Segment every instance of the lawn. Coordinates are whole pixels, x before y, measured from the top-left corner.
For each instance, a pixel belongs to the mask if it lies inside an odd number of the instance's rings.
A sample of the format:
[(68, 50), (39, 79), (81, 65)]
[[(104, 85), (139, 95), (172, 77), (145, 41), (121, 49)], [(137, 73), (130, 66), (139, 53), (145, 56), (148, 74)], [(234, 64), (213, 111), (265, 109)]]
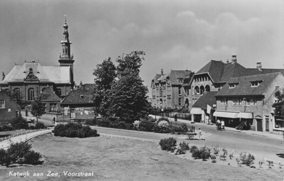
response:
[[(242, 168), (225, 165), (214, 164), (209, 162), (195, 161), (186, 159), (181, 156), (176, 156), (160, 149), (158, 143), (130, 139), (126, 139), (102, 136), (101, 137), (85, 138), (81, 139), (77, 138), (71, 138), (55, 137), (49, 134), (34, 138), (31, 142), (34, 150), (40, 152), (43, 156), (45, 160), (44, 165), (34, 166), (23, 166), (19, 168), (10, 168), (0, 167), (0, 180), (16, 180), (14, 176), (9, 176), (9, 173), (23, 172), (27, 171), (31, 174), (36, 173), (43, 173), (44, 176), (28, 176), (20, 180), (95, 180), (104, 181), (121, 180), (125, 181), (130, 180), (141, 181), (154, 180), (247, 180), (283, 180), (284, 174), (271, 170), (263, 170), (242, 167)], [(93, 173), (93, 176), (63, 176), (66, 171), (70, 173), (75, 173), (82, 172)], [(47, 176), (48, 172), (57, 173), (60, 176)]]

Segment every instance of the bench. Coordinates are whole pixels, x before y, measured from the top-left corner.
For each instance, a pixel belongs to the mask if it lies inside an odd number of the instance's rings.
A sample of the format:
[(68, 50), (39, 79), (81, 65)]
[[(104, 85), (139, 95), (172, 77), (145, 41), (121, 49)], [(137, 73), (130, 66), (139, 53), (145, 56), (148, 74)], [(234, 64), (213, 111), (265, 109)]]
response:
[(183, 134), (187, 135), (190, 140), (192, 140), (193, 139), (196, 134), (197, 136), (197, 133), (193, 132), (187, 132)]

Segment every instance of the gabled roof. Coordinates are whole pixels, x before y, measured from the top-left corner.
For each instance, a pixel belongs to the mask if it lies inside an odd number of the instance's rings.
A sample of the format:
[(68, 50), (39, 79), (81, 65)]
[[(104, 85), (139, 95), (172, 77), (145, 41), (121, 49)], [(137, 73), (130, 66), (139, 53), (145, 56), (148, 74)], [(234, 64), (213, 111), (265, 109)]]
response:
[(86, 90), (82, 89), (78, 89), (70, 92), (64, 99), (61, 103), (62, 105), (75, 104), (93, 104), (93, 94), (92, 96), (93, 90)]
[[(9, 102), (9, 107), (10, 109), (14, 109), (19, 110), (20, 108), (20, 106), (15, 102), (14, 101), (12, 97), (8, 95), (5, 91), (0, 91), (0, 100), (10, 101)], [(0, 114), (2, 114), (8, 110), (5, 109), (0, 109)]]
[(47, 102), (60, 102), (60, 97), (53, 91), (51, 87), (46, 87), (41, 94), (42, 101)]
[(192, 107), (198, 107), (202, 109), (207, 109), (207, 105), (210, 105), (212, 108), (213, 104), (216, 104), (216, 100), (215, 96), (217, 93), (217, 91), (210, 91), (212, 92), (208, 92), (206, 93), (202, 96), (194, 103)]
[(44, 82), (65, 83), (71, 83), (70, 80), (70, 67), (52, 66), (42, 66), (40, 63), (36, 62), (26, 62), (22, 65), (15, 65), (10, 72), (6, 75), (4, 80), (0, 82), (0, 83), (19, 82), (24, 82), (24, 79), (28, 77), (26, 76), (29, 75), (31, 69), (34, 76), (37, 77), (40, 82)]
[(258, 68), (247, 68), (247, 72), (249, 72), (246, 74), (251, 75), (262, 74), (273, 73), (280, 72), (283, 76), (284, 74), (284, 69), (263, 69), (259, 70)]
[(229, 80), (232, 77), (244, 76), (247, 75), (246, 68), (236, 62), (237, 63), (224, 63), (221, 61), (211, 60), (211, 61), (199, 70), (195, 75), (208, 73), (207, 74), (214, 80), (212, 80), (214, 83), (225, 82)]
[(178, 78), (182, 78), (184, 80), (189, 77), (192, 73), (190, 70), (171, 70), (171, 72), (167, 74), (156, 74), (153, 80), (152, 79), (152, 83), (158, 83), (160, 81), (164, 82), (168, 80), (169, 80), (171, 84), (183, 84), (178, 81)]
[[(252, 95), (256, 96), (259, 95), (263, 95), (274, 79), (278, 76), (282, 76), (282, 74), (278, 72), (279, 73), (260, 74), (248, 76), (236, 77), (232, 77), (228, 82), (216, 95), (217, 96), (241, 96)], [(260, 85), (256, 87), (251, 87), (251, 82), (253, 82), (254, 81), (261, 81)], [(234, 88), (229, 88), (229, 84), (231, 83), (238, 83), (238, 85)]]

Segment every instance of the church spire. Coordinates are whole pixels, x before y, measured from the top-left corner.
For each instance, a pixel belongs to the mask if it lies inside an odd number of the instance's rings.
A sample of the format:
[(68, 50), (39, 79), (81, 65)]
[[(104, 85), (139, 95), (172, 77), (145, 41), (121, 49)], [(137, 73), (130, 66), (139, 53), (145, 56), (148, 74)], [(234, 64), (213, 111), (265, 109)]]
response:
[(69, 37), (68, 26), (66, 16), (65, 14), (65, 21), (63, 25), (63, 40), (61, 42), (62, 48), (62, 52), (60, 53), (59, 60), (60, 66), (69, 66), (71, 71), (70, 78), (71, 81), (74, 86), (73, 65), (74, 62), (73, 55), (71, 57), (71, 40), (70, 42)]

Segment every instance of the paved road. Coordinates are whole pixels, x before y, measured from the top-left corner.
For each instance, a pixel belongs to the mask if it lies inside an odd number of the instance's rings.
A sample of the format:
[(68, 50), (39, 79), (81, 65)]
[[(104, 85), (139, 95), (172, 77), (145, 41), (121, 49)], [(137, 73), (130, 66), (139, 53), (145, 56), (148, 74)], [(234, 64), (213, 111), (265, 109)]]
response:
[(276, 162), (280, 161), (284, 163), (284, 159), (275, 154), (284, 154), (284, 140), (279, 139), (275, 139), (267, 137), (256, 135), (247, 134), (243, 132), (231, 131), (218, 131), (215, 126), (202, 124), (202, 123), (198, 124), (194, 123), (196, 127), (201, 129), (205, 135), (206, 139), (204, 141), (194, 140), (187, 140), (185, 136), (181, 135), (166, 134), (162, 134), (147, 132), (133, 131), (117, 129), (106, 128), (93, 126), (93, 128), (97, 129), (99, 134), (126, 137), (130, 137), (138, 139), (151, 140), (157, 142), (163, 138), (173, 137), (180, 141), (184, 141), (188, 142), (192, 145), (204, 146), (205, 145), (212, 147), (217, 146), (222, 147), (229, 149), (229, 151), (234, 150), (236, 154), (244, 151), (249, 152), (255, 155), (260, 158), (265, 158), (273, 160)]
[(47, 130), (41, 130), (25, 134), (18, 136), (13, 137), (7, 140), (1, 141), (0, 144), (0, 148), (2, 149), (6, 149), (10, 146), (11, 142), (14, 143), (18, 143), (23, 141), (27, 141), (37, 136), (49, 133), (53, 130), (49, 129)]

